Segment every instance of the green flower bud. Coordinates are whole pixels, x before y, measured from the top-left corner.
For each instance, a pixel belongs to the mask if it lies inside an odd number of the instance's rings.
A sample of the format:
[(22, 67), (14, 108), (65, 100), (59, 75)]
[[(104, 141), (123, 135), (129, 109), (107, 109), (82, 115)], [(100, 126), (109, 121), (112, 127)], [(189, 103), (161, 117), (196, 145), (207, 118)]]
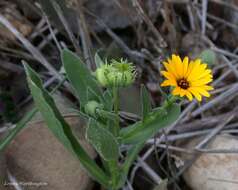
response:
[(107, 64), (103, 65), (97, 69), (95, 73), (96, 75), (96, 77), (100, 84), (105, 87), (115, 86), (120, 87), (124, 87), (129, 85), (133, 83), (135, 79), (135, 69), (133, 65), (125, 60), (123, 60), (121, 59), (120, 61), (112, 60), (110, 64)]
[(102, 109), (103, 107), (103, 105), (95, 101), (90, 101), (85, 105), (84, 109), (86, 114), (93, 116), (95, 116), (98, 114), (96, 113), (97, 109)]

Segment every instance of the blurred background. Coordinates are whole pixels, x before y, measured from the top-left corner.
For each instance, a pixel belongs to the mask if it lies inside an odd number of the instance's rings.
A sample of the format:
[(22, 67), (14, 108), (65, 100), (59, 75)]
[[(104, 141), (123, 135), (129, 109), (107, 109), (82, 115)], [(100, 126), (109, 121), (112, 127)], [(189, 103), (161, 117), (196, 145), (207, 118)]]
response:
[[(32, 101), (27, 87), (26, 78), (22, 64), (22, 59), (32, 66), (41, 77), (46, 88), (51, 89), (57, 85), (63, 78), (63, 71), (60, 55), (62, 49), (67, 48), (77, 53), (89, 68), (95, 69), (94, 55), (97, 51), (103, 58), (126, 58), (136, 66), (137, 74), (137, 80), (133, 86), (121, 92), (121, 109), (125, 110), (122, 119), (131, 123), (137, 120), (140, 108), (139, 103), (139, 85), (144, 84), (151, 94), (154, 107), (158, 106), (163, 99), (163, 90), (158, 86), (163, 79), (160, 74), (161, 63), (173, 53), (192, 58), (196, 58), (202, 55), (207, 56), (209, 67), (213, 70), (214, 80), (212, 84), (215, 88), (210, 98), (199, 103), (195, 101), (191, 102), (185, 101), (180, 119), (168, 129), (149, 141), (131, 171), (124, 189), (134, 190), (154, 189), (161, 190), (172, 189), (237, 190), (238, 186), (237, 141), (236, 137), (238, 124), (237, 109), (238, 99), (238, 0), (81, 0), (0, 0), (0, 139), (10, 132), (19, 121), (32, 107)], [(91, 181), (78, 164), (55, 140), (47, 130), (43, 129), (41, 119), (37, 118), (30, 125), (37, 126), (32, 129), (21, 132), (5, 151), (0, 153), (0, 189), (15, 189), (71, 190), (101, 189), (98, 185)], [(61, 109), (73, 124), (83, 126), (83, 122), (77, 121), (70, 115), (68, 110), (78, 105), (69, 85), (66, 81), (59, 89), (56, 98)], [(86, 142), (82, 139), (91, 155), (97, 159), (96, 154)], [(78, 132), (79, 136), (83, 134), (82, 130)], [(23, 184), (32, 181), (31, 185)]]

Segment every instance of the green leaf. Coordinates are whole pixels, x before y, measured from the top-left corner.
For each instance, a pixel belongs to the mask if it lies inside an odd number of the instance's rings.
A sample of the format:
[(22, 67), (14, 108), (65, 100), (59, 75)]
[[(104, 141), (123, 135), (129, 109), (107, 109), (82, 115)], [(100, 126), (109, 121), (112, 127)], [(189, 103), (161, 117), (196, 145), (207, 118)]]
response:
[(125, 162), (123, 163), (122, 170), (122, 175), (120, 180), (118, 184), (118, 188), (119, 187), (121, 188), (125, 183), (130, 169), (132, 164), (133, 164), (134, 161), (137, 157), (139, 153), (143, 147), (145, 143), (146, 142), (138, 142), (137, 144), (133, 145), (129, 151), (128, 151)]
[(169, 105), (165, 108), (157, 109), (157, 111), (152, 114), (143, 122), (139, 122), (133, 125), (128, 128), (123, 129), (120, 131), (120, 135), (122, 139), (122, 143), (128, 144), (132, 144), (145, 141), (146, 140), (154, 136), (160, 129), (168, 126), (172, 124), (178, 117), (180, 113), (180, 107), (178, 104), (174, 103)]
[(95, 101), (99, 102), (103, 102), (102, 96), (101, 98), (97, 93), (96, 95), (95, 91), (90, 88), (87, 88), (87, 102), (90, 101), (94, 100)]
[[(34, 116), (38, 111), (36, 108), (34, 108), (26, 114), (16, 125), (15, 128), (10, 131), (0, 142), (0, 151), (4, 149), (14, 138), (21, 130), (27, 126), (27, 124)], [(53, 89), (52, 89), (51, 93), (54, 93), (58, 88), (59, 87), (62, 85), (65, 80), (63, 80)]]
[(203, 62), (211, 66), (212, 65), (214, 65), (216, 57), (214, 51), (213, 51), (209, 49), (202, 51), (200, 55), (199, 56), (199, 57), (202, 61)]
[(102, 93), (100, 87), (98, 86), (96, 81), (90, 71), (77, 55), (72, 52), (68, 50), (63, 50), (62, 55), (62, 59), (67, 76), (73, 86), (76, 93), (76, 95), (79, 99), (82, 106), (84, 106), (87, 102), (88, 101), (87, 96), (87, 89), (89, 88), (93, 91), (100, 97), (103, 98)]
[(148, 123), (159, 117), (162, 117), (167, 115), (167, 112), (165, 108), (161, 107), (156, 107), (158, 108), (153, 109), (153, 111), (149, 113), (148, 117), (143, 121), (145, 122), (140, 121), (133, 124), (125, 128), (122, 128), (120, 132), (121, 136), (127, 136), (131, 134), (135, 134), (141, 131), (145, 128), (146, 128)]
[(116, 114), (108, 111), (102, 110), (98, 110), (97, 113), (101, 118), (105, 118), (105, 119), (114, 121), (115, 120), (118, 118)]
[(73, 135), (69, 125), (66, 122), (62, 116), (57, 108), (53, 99), (43, 87), (40, 79), (34, 71), (28, 65), (24, 64), (27, 75), (28, 84), (30, 88), (36, 106), (41, 113), (47, 125), (50, 130), (63, 145), (79, 159), (81, 163), (86, 169), (93, 178), (103, 185), (107, 187), (108, 185), (108, 178), (98, 165), (90, 158), (86, 152), (78, 142), (74, 135)]
[(142, 120), (144, 121), (145, 119), (151, 111), (152, 109), (150, 100), (150, 96), (145, 86), (143, 84), (141, 87), (141, 102), (142, 106), (141, 104), (142, 110)]
[(21, 130), (28, 125), (25, 125), (31, 120), (37, 111), (38, 110), (34, 108), (34, 109), (29, 112), (16, 124), (15, 128), (10, 131), (9, 134), (0, 141), (0, 151), (2, 151), (14, 138), (18, 133)]
[(102, 59), (101, 58), (97, 52), (95, 55), (95, 59), (94, 57), (97, 68), (101, 67), (104, 63)]
[(104, 92), (103, 96), (105, 101), (104, 104), (105, 108), (109, 111), (112, 111), (113, 107), (113, 99), (112, 92), (108, 89)]
[(119, 151), (118, 143), (115, 137), (107, 130), (95, 121), (96, 120), (90, 119), (89, 121), (89, 125), (86, 132), (86, 137), (87, 139), (93, 146), (104, 160), (109, 161), (118, 159)]

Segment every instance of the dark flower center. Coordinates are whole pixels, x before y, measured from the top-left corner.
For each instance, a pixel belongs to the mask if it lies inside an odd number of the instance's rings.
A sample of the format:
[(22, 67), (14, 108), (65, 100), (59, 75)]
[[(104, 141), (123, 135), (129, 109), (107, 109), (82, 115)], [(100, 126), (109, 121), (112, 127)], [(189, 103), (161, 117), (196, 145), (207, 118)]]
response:
[(179, 79), (177, 82), (178, 86), (182, 88), (182, 89), (186, 89), (185, 90), (189, 88), (189, 83), (186, 79), (182, 78), (183, 79)]

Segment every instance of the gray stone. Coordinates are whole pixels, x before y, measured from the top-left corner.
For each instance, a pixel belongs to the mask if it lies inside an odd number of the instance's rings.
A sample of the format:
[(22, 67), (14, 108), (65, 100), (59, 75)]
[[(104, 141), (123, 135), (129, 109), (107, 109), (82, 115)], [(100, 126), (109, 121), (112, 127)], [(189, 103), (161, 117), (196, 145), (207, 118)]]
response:
[[(79, 160), (61, 144), (51, 132), (45, 124), (39, 112), (30, 123), (20, 132), (6, 149), (6, 154), (7, 166), (10, 172), (17, 180), (23, 184), (22, 189), (33, 190), (37, 189), (48, 190), (86, 190), (91, 189), (93, 183), (91, 179), (80, 165)], [(54, 97), (57, 106), (71, 127), (75, 135), (78, 139), (80, 143), (92, 158), (96, 158), (96, 153), (86, 141), (84, 137), (85, 129), (85, 123), (80, 119), (78, 117), (72, 116), (69, 113), (73, 106), (68, 100), (64, 98), (58, 93), (54, 95)]]
[[(187, 184), (194, 190), (238, 190), (238, 155), (236, 154), (218, 153), (220, 154), (207, 154), (203, 153), (192, 165), (183, 175), (183, 177)], [(237, 149), (238, 140), (236, 137), (228, 135), (219, 135), (206, 147), (209, 149), (221, 149), (232, 150)], [(197, 143), (202, 140), (196, 138), (189, 142), (185, 147), (191, 150)], [(187, 160), (190, 157), (187, 153), (181, 156), (183, 160)]]
[[(58, 190), (85, 190), (92, 186), (92, 181), (82, 168), (78, 159), (71, 154), (55, 137), (48, 129), (43, 122), (37, 122), (31, 124), (18, 134), (6, 151), (7, 165), (10, 171), (16, 178), (19, 182), (28, 183), (34, 183), (30, 186), (27, 186), (27, 189), (32, 190), (38, 189), (47, 190), (57, 189)], [(81, 134), (79, 140), (82, 145), (92, 157), (95, 157), (95, 153), (82, 136)], [(68, 118), (67, 120), (69, 124), (75, 128), (81, 128), (83, 127), (76, 118)], [(81, 133), (79, 129), (76, 133)]]

